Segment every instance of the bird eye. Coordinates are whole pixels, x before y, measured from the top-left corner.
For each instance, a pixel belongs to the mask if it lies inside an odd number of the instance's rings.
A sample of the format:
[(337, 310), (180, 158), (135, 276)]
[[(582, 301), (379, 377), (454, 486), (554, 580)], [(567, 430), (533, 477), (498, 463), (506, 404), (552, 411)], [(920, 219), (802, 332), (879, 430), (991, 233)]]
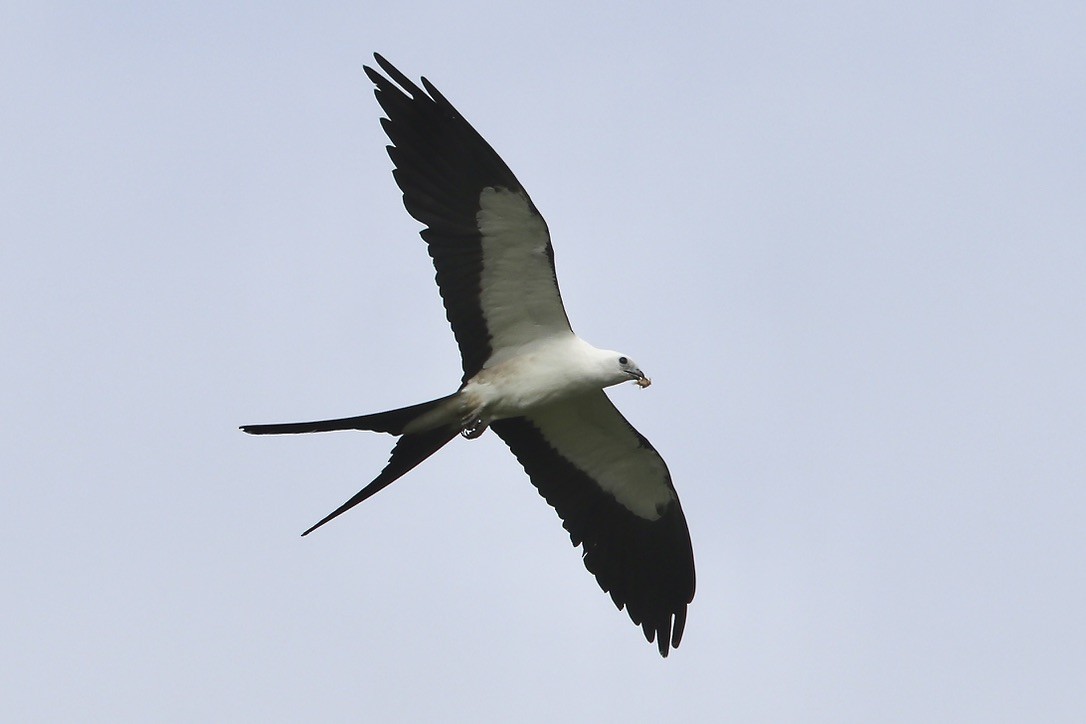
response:
[(618, 361), (622, 365), (624, 365), (628, 363), (628, 358), (624, 356), (621, 356)]

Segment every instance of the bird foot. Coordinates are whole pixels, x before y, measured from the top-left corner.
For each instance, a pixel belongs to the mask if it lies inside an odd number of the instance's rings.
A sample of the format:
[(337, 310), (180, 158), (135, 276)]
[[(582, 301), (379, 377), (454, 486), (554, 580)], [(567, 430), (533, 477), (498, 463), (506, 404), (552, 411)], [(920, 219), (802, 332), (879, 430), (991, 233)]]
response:
[(482, 435), (489, 425), (481, 418), (475, 417), (464, 421), (462, 427), (460, 434), (467, 439), (475, 439)]

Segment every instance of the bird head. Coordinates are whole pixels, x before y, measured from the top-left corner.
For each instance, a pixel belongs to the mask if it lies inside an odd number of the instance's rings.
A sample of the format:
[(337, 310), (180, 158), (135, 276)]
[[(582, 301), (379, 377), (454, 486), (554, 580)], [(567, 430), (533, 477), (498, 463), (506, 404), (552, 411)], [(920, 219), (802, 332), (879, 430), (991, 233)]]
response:
[(641, 371), (636, 362), (627, 356), (615, 352), (612, 358), (617, 365), (616, 373), (616, 380), (613, 384), (617, 384), (629, 380), (634, 380), (641, 389), (648, 387), (652, 381)]

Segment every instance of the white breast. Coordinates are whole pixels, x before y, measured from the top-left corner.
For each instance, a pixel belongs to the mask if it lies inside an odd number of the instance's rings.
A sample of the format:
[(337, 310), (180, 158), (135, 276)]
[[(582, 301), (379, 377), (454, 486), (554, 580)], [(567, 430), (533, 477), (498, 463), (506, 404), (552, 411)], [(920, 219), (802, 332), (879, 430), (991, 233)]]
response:
[(462, 394), (483, 410), (489, 419), (499, 419), (519, 416), (539, 407), (573, 395), (600, 389), (602, 385), (597, 374), (599, 350), (572, 334), (548, 337), (520, 347), (515, 352), (502, 355), (503, 359), (493, 358), (465, 387)]

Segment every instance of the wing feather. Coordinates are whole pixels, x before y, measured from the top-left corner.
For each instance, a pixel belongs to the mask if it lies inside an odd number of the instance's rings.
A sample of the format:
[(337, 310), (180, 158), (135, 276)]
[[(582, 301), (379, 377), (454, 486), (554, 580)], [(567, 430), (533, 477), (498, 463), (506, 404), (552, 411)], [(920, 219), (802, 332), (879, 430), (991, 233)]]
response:
[[(620, 610), (624, 608), (650, 642), (656, 640), (662, 656), (679, 645), (685, 625), (687, 608), (695, 592), (695, 575), (692, 548), (685, 518), (663, 459), (610, 402), (602, 391), (552, 405), (528, 416), (496, 421), (491, 426), (512, 450), (543, 497), (559, 514), (574, 546), (582, 546), (584, 564)], [(588, 446), (571, 443), (579, 439), (592, 441)]]
[(365, 71), (376, 87), (375, 94), (386, 116), (381, 123), (392, 144), (388, 152), (395, 166), (394, 177), (402, 191), (405, 207), (425, 228), (421, 234), (428, 247), (448, 319), (461, 352), (465, 382), (479, 372), (496, 351), (511, 348), (544, 335), (570, 332), (555, 277), (549, 231), (525, 190), (498, 154), (431, 83), (422, 78), (422, 89), (382, 57), (375, 54), (377, 64), (388, 77), (368, 66)]

